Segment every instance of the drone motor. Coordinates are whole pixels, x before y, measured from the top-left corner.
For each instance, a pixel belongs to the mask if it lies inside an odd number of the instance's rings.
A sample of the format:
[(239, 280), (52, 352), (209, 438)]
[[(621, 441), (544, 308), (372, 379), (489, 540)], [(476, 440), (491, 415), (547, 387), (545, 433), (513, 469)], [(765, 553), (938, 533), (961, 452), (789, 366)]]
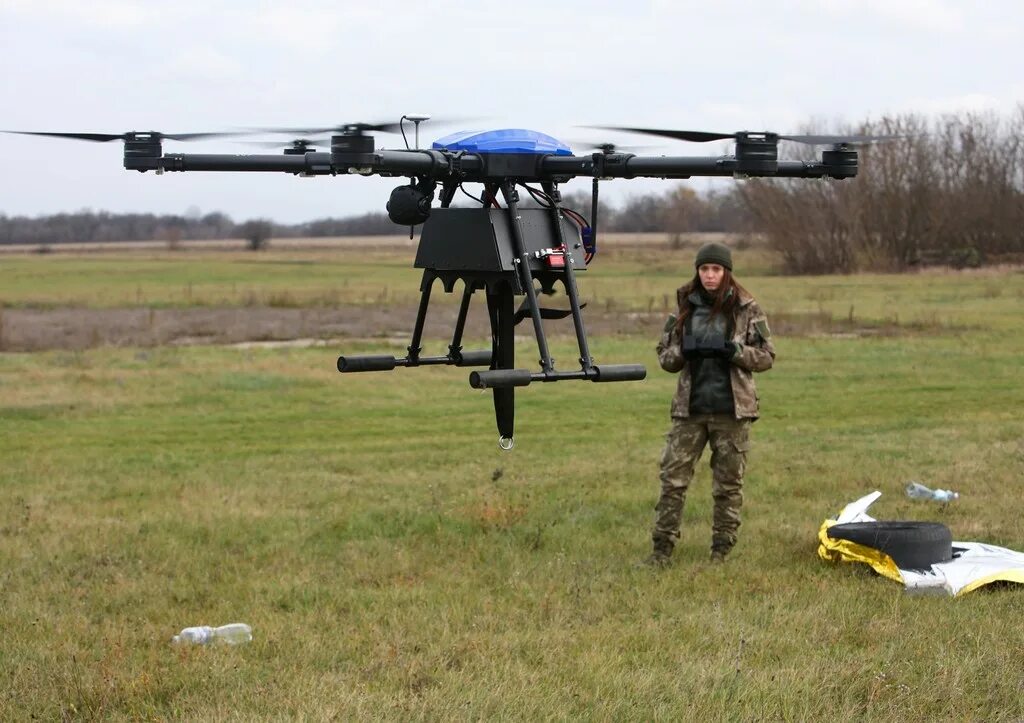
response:
[(771, 133), (744, 132), (736, 134), (735, 157), (737, 162), (736, 175), (774, 175), (778, 167), (778, 135)]
[(828, 176), (838, 180), (855, 177), (858, 170), (858, 153), (856, 149), (847, 144), (834, 144), (831, 149), (822, 152), (822, 163), (829, 168)]

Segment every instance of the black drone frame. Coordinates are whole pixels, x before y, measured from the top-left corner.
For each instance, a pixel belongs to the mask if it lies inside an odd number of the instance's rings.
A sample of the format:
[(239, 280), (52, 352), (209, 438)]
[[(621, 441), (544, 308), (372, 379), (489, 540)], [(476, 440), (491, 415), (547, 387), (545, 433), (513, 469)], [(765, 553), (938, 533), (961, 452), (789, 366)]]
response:
[(585, 156), (471, 153), (442, 150), (375, 150), (374, 137), (359, 132), (332, 136), (330, 152), (295, 152), (290, 148), (283, 154), (238, 155), (222, 154), (162, 154), (162, 134), (155, 132), (125, 133), (124, 167), (128, 170), (166, 172), (201, 171), (260, 172), (282, 172), (305, 176), (349, 174), (389, 176), (411, 176), (435, 181), (454, 180), (461, 182), (498, 183), (506, 179), (521, 182), (563, 182), (582, 176), (604, 179), (648, 177), (671, 179), (722, 176), (753, 176), (844, 179), (856, 176), (858, 163), (857, 149), (851, 144), (838, 142), (822, 153), (821, 161), (787, 161), (778, 159), (778, 141), (791, 139), (771, 133), (736, 133), (736, 155), (712, 157), (640, 156), (630, 153), (596, 153)]
[[(619, 128), (693, 141), (735, 139), (735, 155), (717, 157), (642, 156), (617, 152), (610, 146), (587, 156), (523, 153), (479, 153), (439, 149), (378, 150), (368, 130), (385, 129), (359, 124), (332, 129), (330, 152), (309, 151), (306, 140), (275, 155), (163, 154), (163, 139), (184, 140), (213, 134), (166, 135), (156, 132), (133, 132), (120, 135), (35, 133), (91, 140), (124, 140), (124, 168), (144, 172), (277, 172), (308, 176), (351, 174), (412, 178), (412, 183), (395, 188), (388, 207), (392, 220), (403, 225), (424, 224), (414, 267), (423, 269), (420, 303), (407, 356), (341, 356), (336, 364), (340, 372), (379, 371), (426, 365), (487, 366), (470, 374), (470, 384), (477, 389), (492, 388), (500, 445), (507, 450), (514, 445), (514, 389), (536, 382), (587, 380), (598, 382), (641, 380), (647, 373), (640, 364), (596, 365), (588, 347), (575, 273), (585, 271), (587, 247), (596, 249), (598, 185), (601, 179), (650, 177), (676, 179), (704, 176), (819, 178), (847, 179), (857, 175), (858, 154), (854, 143), (873, 139), (831, 136), (782, 136), (772, 133), (718, 134)], [(465, 287), (447, 356), (421, 356), (421, 343), (432, 286), (438, 279), (449, 294), (460, 279)], [(579, 370), (556, 371), (541, 321), (572, 316), (579, 352)], [(586, 245), (582, 226), (567, 219), (557, 185), (580, 176), (593, 178), (590, 243)], [(462, 338), (472, 294), (485, 289), (492, 336), (491, 350), (462, 351)], [(540, 371), (514, 368), (514, 326), (527, 317), (531, 318), (540, 356)], [(779, 161), (777, 149), (780, 139), (831, 145), (817, 161)], [(482, 208), (449, 208), (456, 191), (465, 182), (483, 183)], [(570, 308), (564, 312), (540, 307), (535, 282), (543, 293), (552, 293), (556, 281), (563, 285)], [(537, 182), (546, 208), (521, 208), (517, 186)], [(439, 208), (430, 208), (438, 183), (441, 187)], [(527, 297), (518, 311), (513, 309), (516, 295)], [(506, 208), (496, 203), (499, 192)]]

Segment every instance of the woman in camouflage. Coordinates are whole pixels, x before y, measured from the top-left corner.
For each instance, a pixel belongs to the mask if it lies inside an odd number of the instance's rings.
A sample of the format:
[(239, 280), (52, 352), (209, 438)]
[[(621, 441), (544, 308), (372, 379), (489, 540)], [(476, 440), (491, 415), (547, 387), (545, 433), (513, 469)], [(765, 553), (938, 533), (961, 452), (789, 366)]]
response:
[(659, 566), (667, 563), (679, 538), (683, 506), (695, 466), (706, 446), (710, 445), (714, 506), (711, 551), (712, 562), (722, 562), (735, 544), (740, 521), (743, 477), (749, 445), (749, 427), (758, 416), (758, 399), (752, 373), (769, 370), (776, 355), (766, 317), (756, 301), (732, 276), (732, 255), (728, 247), (713, 242), (702, 247), (695, 258), (696, 276), (677, 291), (678, 314), (670, 316), (657, 348), (660, 366), (666, 371), (680, 374), (671, 409), (672, 423), (660, 464), (661, 491), (653, 534), (653, 552), (648, 561)]

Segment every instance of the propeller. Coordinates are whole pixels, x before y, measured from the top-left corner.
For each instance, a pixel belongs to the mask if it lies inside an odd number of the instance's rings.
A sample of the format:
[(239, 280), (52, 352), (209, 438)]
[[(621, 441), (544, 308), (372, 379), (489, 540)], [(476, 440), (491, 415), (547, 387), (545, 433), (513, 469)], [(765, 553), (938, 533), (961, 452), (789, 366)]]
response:
[(455, 118), (438, 118), (423, 114), (405, 114), (399, 121), (393, 122), (372, 123), (362, 122), (345, 123), (330, 127), (276, 128), (254, 128), (250, 131), (270, 133), (281, 133), (298, 136), (309, 136), (322, 134), (343, 135), (360, 135), (369, 132), (401, 133), (403, 120), (410, 127), (429, 120), (434, 125), (448, 125), (464, 123), (474, 119), (461, 117)]
[(318, 145), (330, 145), (329, 139), (322, 138), (318, 139), (297, 138), (290, 141), (239, 141), (242, 143), (268, 148), (280, 148), (285, 147), (291, 149), (311, 149)]
[(732, 133), (727, 134), (708, 132), (675, 130), (609, 126), (587, 126), (596, 129), (629, 132), (670, 138), (678, 140), (697, 142), (706, 142), (733, 138), (738, 134)]
[(885, 142), (907, 138), (907, 135), (779, 135), (780, 139), (811, 145), (864, 145), (879, 142)]
[(367, 132), (386, 132), (393, 133), (401, 131), (399, 122), (383, 123), (374, 123), (356, 122), (326, 127), (282, 128), (255, 128), (250, 130), (257, 132), (290, 134), (288, 135), (308, 136), (328, 133), (336, 135), (361, 135)]
[(590, 126), (597, 129), (630, 132), (663, 137), (692, 142), (707, 142), (721, 140), (741, 140), (750, 136), (774, 136), (778, 139), (813, 145), (856, 145), (895, 140), (906, 137), (898, 135), (786, 135), (745, 131), (729, 133), (664, 129), (657, 129), (626, 127)]
[(620, 145), (615, 143), (609, 142), (579, 141), (570, 141), (572, 146), (584, 148), (589, 151), (595, 151), (610, 154), (620, 152), (633, 152), (647, 150), (655, 146)]
[(126, 141), (135, 140), (139, 135), (154, 140), (194, 141), (209, 138), (244, 135), (239, 132), (207, 132), (176, 134), (168, 134), (155, 131), (141, 132), (132, 131), (119, 134), (90, 133), (78, 132), (45, 132), (23, 131), (2, 131), (6, 133), (63, 138), (96, 142), (108, 142), (117, 140)]

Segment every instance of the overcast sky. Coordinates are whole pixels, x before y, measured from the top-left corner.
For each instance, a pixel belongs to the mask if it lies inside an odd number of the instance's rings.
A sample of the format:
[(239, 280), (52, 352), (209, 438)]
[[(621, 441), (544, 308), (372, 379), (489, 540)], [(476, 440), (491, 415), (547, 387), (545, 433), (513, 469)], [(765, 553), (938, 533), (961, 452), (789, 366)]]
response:
[[(609, 136), (573, 126), (602, 124), (724, 131), (747, 129), (794, 132), (813, 120), (821, 124), (877, 118), (888, 113), (987, 110), (1009, 114), (1024, 98), (1024, 3), (1014, 0), (969, 3), (955, 0), (782, 0), (759, 2), (551, 0), (390, 2), (293, 0), (286, 2), (83, 0), (0, 0), (0, 129), (107, 132), (153, 130), (174, 133), (258, 126), (325, 126), (342, 122), (395, 120), (408, 111), (478, 119), (471, 127), (524, 127), (545, 131), (570, 142), (587, 139), (650, 143), (639, 137)], [(349, 177), (304, 179), (282, 174), (177, 173), (160, 176), (124, 171), (121, 145), (0, 135), (0, 213), (33, 215), (82, 209), (169, 213), (222, 210), (238, 220), (261, 215), (290, 222), (383, 209), (394, 180)], [(166, 152), (263, 152), (227, 141), (165, 145)], [(670, 182), (619, 180), (604, 186), (612, 199), (667, 187)], [(726, 152), (722, 145), (675, 143), (649, 151), (679, 156)], [(427, 125), (421, 140), (429, 140), (462, 127)], [(401, 137), (382, 135), (377, 147), (400, 147)], [(590, 187), (581, 179), (565, 190)]]

